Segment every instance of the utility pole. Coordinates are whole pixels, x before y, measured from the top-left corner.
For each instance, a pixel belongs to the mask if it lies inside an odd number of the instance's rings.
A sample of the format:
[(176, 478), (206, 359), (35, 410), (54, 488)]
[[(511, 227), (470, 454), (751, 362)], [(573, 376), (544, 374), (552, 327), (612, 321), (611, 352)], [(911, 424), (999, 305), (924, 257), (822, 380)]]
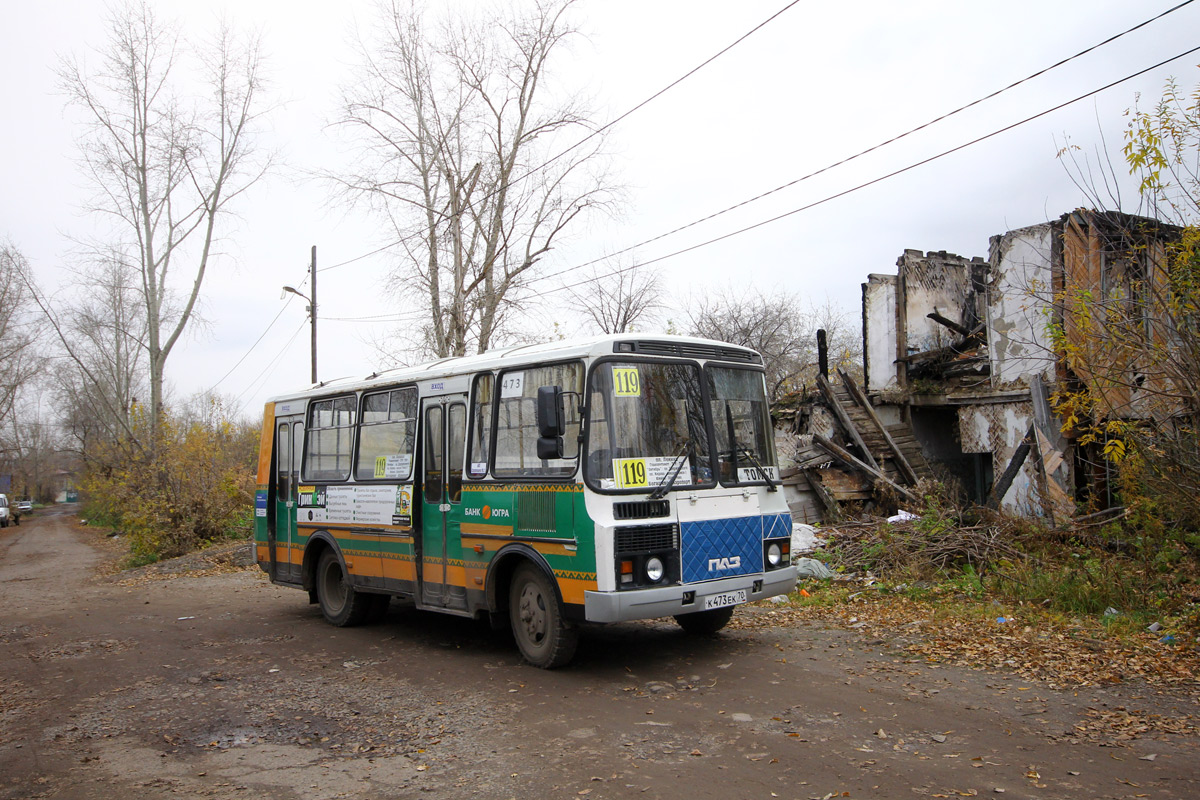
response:
[(291, 286), (282, 286), (284, 293), (296, 294), (309, 302), (307, 309), (310, 313), (311, 329), (311, 378), (314, 385), (318, 383), (317, 374), (317, 307), (316, 276), (317, 272), (316, 259), (316, 246), (314, 245), (311, 250), (310, 278), (312, 285), (311, 298)]
[(311, 315), (311, 378), (314, 385), (318, 382), (317, 358), (317, 249), (314, 244), (311, 249), (311, 258), (310, 275), (312, 290), (311, 303), (310, 307)]

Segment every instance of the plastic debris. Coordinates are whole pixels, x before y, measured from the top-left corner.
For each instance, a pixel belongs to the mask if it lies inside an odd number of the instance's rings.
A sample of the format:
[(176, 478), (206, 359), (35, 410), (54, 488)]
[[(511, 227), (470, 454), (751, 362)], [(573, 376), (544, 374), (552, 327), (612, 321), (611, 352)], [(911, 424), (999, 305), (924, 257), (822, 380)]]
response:
[(1004, 624), (1008, 622), (1007, 618), (1002, 616), (996, 619), (996, 622), (1000, 624)]
[(1148, 626), (1147, 630), (1151, 632), (1158, 632), (1162, 627), (1159, 622), (1155, 622)]
[(1104, 616), (1116, 616), (1120, 614), (1120, 611), (1112, 607), (1107, 607), (1104, 612)]
[(887, 522), (892, 523), (904, 522), (918, 519), (919, 515), (900, 509), (897, 514), (887, 518)]
[(798, 577), (808, 577), (822, 579), (834, 577), (834, 572), (821, 562), (815, 559), (806, 557), (795, 560), (798, 572)]
[(818, 530), (814, 526), (802, 523), (794, 523), (792, 527), (791, 544), (791, 550), (793, 554), (811, 551), (824, 541), (818, 536)]
[(1172, 644), (1176, 641), (1173, 635), (1168, 634), (1160, 638), (1159, 641), (1161, 643), (1168, 644)]

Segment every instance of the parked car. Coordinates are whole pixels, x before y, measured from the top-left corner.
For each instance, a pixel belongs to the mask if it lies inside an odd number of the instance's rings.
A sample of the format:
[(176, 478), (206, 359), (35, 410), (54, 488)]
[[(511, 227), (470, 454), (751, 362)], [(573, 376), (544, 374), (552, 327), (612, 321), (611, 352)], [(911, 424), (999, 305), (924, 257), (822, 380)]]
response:
[(20, 513), (23, 514), (31, 513), (33, 509), (33, 501), (27, 498), (18, 501), (16, 506)]
[(14, 515), (13, 510), (9, 506), (8, 500), (6, 495), (0, 493), (0, 528), (6, 528), (12, 522), (19, 525), (19, 513)]

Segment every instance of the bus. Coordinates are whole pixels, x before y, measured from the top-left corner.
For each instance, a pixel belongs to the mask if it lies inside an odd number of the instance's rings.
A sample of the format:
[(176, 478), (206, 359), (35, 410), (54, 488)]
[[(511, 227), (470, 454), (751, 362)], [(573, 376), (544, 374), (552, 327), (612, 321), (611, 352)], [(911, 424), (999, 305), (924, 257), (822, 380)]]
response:
[(380, 618), (395, 595), (421, 609), (489, 621), (496, 628), (510, 626), (523, 659), (536, 667), (555, 668), (572, 660), (582, 624), (673, 617), (686, 632), (710, 634), (727, 625), (737, 605), (792, 591), (798, 577), (790, 559), (791, 519), (781, 486), (761, 356), (751, 349), (710, 340), (675, 336), (607, 335), (588, 339), (519, 346), (316, 385), (266, 402), (260, 447), (255, 505), (256, 561), (275, 584), (303, 589), (330, 624), (352, 626)]

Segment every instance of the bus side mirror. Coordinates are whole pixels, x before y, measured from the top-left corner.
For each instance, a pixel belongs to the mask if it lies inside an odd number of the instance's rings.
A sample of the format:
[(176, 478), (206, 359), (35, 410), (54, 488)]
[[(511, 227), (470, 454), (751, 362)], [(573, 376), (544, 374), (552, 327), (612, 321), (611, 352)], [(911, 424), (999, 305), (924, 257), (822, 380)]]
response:
[(537, 457), (543, 460), (563, 458), (563, 436), (565, 432), (565, 418), (562, 389), (558, 386), (544, 386), (538, 388), (536, 412), (539, 435), (537, 446)]

